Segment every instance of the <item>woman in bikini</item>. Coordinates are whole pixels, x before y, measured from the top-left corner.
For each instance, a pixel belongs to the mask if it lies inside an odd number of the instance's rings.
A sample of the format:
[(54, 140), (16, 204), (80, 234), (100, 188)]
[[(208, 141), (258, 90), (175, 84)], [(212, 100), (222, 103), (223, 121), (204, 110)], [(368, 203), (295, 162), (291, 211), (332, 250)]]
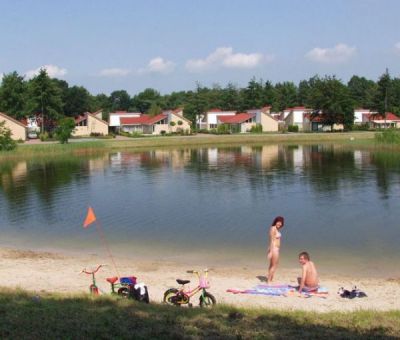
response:
[(279, 254), (281, 239), (281, 235), (280, 230), (284, 225), (284, 218), (278, 215), (274, 220), (270, 228), (269, 233), (269, 246), (267, 256), (270, 262), (269, 267), (267, 278), (268, 283), (272, 282), (278, 264), (279, 258)]

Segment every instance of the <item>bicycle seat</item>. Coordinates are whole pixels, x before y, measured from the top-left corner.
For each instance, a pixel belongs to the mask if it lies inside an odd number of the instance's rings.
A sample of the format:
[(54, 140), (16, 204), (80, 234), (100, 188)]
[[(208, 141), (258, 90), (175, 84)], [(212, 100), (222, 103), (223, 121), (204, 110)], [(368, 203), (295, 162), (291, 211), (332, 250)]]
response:
[(184, 280), (178, 279), (175, 281), (179, 284), (184, 285), (191, 282), (189, 281), (191, 280)]
[(114, 284), (118, 279), (118, 277), (109, 277), (111, 278), (106, 278), (106, 279), (109, 283)]

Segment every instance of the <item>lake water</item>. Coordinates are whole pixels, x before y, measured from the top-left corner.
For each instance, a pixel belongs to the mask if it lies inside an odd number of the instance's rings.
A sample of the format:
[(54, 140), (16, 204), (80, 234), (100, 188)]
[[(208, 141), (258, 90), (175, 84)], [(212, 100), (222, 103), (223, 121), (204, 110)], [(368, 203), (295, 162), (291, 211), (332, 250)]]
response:
[(400, 275), (400, 154), (350, 149), (336, 145), (265, 145), (225, 148), (169, 149), (140, 152), (122, 151), (87, 157), (59, 157), (41, 160), (0, 161), (0, 245), (27, 248), (92, 253), (103, 252), (95, 225), (83, 230), (82, 225), (89, 204), (93, 207), (115, 256), (125, 256), (137, 261), (141, 258), (191, 263), (209, 267), (222, 265), (265, 268), (268, 226), (276, 215), (283, 215), (286, 219), (282, 241), (282, 267), (296, 267), (298, 251), (307, 250), (323, 272), (391, 276)]

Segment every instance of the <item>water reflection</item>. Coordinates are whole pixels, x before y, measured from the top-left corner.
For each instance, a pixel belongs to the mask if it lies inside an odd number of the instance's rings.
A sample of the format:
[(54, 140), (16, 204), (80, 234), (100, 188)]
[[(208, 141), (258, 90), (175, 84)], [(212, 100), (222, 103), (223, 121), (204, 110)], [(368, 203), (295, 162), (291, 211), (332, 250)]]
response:
[[(221, 258), (242, 257), (244, 253), (262, 258), (265, 250), (265, 225), (277, 213), (287, 216), (289, 230), (285, 238), (286, 253), (297, 252), (299, 247), (326, 254), (339, 251), (352, 252), (352, 256), (368, 251), (369, 258), (383, 259), (389, 256), (400, 261), (400, 254), (394, 252), (399, 237), (398, 222), (400, 215), (398, 204), (400, 190), (400, 155), (396, 153), (349, 149), (338, 145), (286, 145), (270, 144), (263, 145), (216, 148), (188, 148), (152, 150), (140, 152), (122, 151), (87, 157), (59, 157), (50, 159), (10, 161), (0, 163), (0, 228), (4, 240), (13, 233), (15, 242), (24, 236), (27, 243), (43, 241), (62, 246), (90, 244), (89, 232), (80, 229), (86, 206), (94, 205), (111, 234), (109, 239), (120, 247), (125, 241), (129, 248), (135, 246), (137, 250), (163, 248), (163, 254), (170, 254), (175, 248), (177, 253), (184, 248), (191, 252), (202, 251)], [(376, 225), (385, 225), (385, 234), (377, 234)], [(206, 244), (200, 244), (199, 240), (207, 240)]]

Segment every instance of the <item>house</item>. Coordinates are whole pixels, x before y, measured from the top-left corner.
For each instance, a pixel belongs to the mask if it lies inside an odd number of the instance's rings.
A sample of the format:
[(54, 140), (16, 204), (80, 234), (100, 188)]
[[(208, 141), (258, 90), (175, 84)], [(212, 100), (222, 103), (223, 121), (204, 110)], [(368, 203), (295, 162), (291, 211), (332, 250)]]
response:
[(21, 140), (25, 141), (27, 138), (27, 129), (26, 125), (5, 114), (0, 112), (0, 123), (5, 122), (5, 127), (11, 130), (11, 138), (14, 140)]
[(345, 126), (341, 123), (330, 124), (327, 120), (326, 116), (322, 113), (313, 114), (311, 113), (306, 113), (303, 117), (302, 131), (307, 132), (324, 132), (339, 131), (343, 131)]
[(394, 114), (390, 112), (387, 112), (385, 116), (377, 113), (371, 113), (368, 117), (368, 122), (371, 128), (400, 128), (400, 117), (399, 117)]
[(76, 126), (72, 136), (77, 137), (95, 135), (108, 135), (108, 130), (109, 126), (107, 122), (97, 117), (100, 115), (98, 113), (91, 113), (87, 112), (75, 118), (75, 124)]
[(197, 129), (203, 129), (207, 130), (216, 129), (218, 125), (218, 117), (227, 116), (232, 116), (236, 114), (236, 111), (223, 111), (219, 109), (212, 109), (200, 115), (196, 115), (196, 125)]
[(175, 110), (167, 110), (157, 115), (153, 116), (146, 114), (141, 114), (138, 116), (123, 116), (119, 118), (120, 124), (120, 130), (124, 132), (132, 133), (151, 134), (156, 135), (168, 133), (185, 132), (190, 132), (191, 126), (191, 121), (183, 117), (183, 113), (182, 109), (177, 109)]
[(362, 108), (358, 108), (354, 109), (354, 123), (355, 125), (368, 124), (370, 115), (373, 114), (377, 113), (378, 112), (373, 112), (368, 109)]
[(294, 126), (292, 125), (298, 126), (298, 131), (303, 131), (303, 127), (304, 119), (305, 115), (308, 114), (312, 113), (312, 109), (308, 109), (303, 106), (295, 106), (297, 107), (286, 108), (283, 112), (283, 117), (282, 117), (285, 122), (285, 127)]
[(121, 124), (120, 119), (123, 118), (139, 117), (143, 114), (140, 112), (133, 112), (121, 111), (117, 111), (109, 114), (109, 128), (115, 132), (119, 131), (121, 127)]
[(238, 113), (235, 111), (223, 111), (219, 109), (213, 109), (201, 115), (196, 116), (196, 121), (198, 129), (205, 129), (209, 130), (218, 128), (221, 125), (229, 125), (231, 132), (238, 132), (242, 133), (249, 132), (251, 128), (259, 124), (262, 126), (262, 131), (267, 132), (278, 131), (278, 122), (270, 113), (270, 105), (259, 109), (252, 109), (245, 112)]

